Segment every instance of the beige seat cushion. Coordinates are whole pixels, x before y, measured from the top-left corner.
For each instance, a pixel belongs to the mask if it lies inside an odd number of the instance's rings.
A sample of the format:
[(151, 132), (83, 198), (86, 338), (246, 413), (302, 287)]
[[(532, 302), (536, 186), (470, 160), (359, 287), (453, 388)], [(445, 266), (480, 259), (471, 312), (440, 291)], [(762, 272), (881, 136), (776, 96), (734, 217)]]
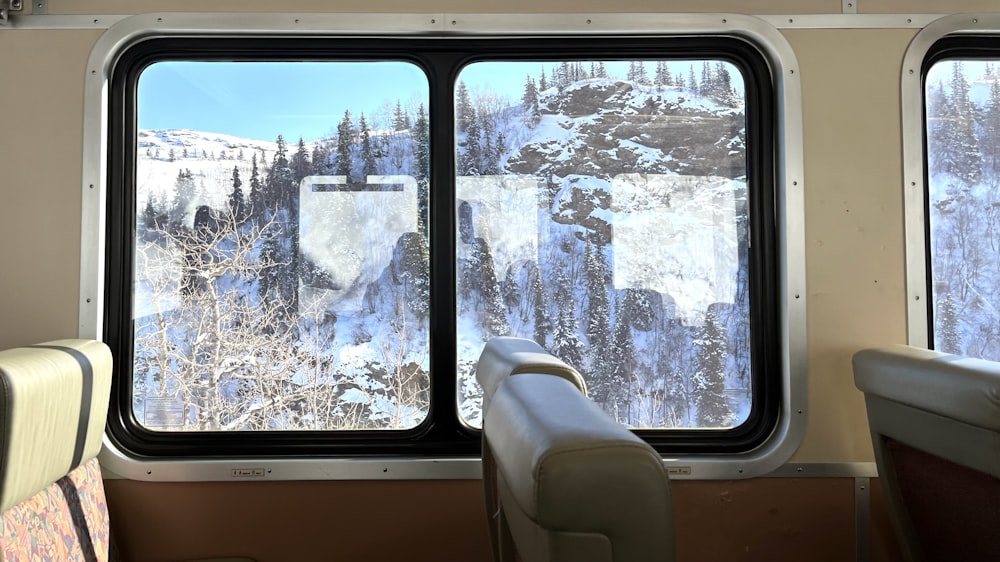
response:
[(111, 383), (112, 357), (109, 348), (101, 342), (87, 340), (60, 340), (34, 346), (0, 351), (0, 512), (36, 495), (68, 473), (96, 456), (100, 450), (107, 414)]
[(484, 424), (486, 441), (498, 465), (498, 483), (501, 511), (521, 558), (526, 561), (631, 562), (673, 559), (673, 529), (669, 482), (658, 453), (606, 414), (567, 379), (549, 375), (523, 374), (503, 380), (498, 386)]

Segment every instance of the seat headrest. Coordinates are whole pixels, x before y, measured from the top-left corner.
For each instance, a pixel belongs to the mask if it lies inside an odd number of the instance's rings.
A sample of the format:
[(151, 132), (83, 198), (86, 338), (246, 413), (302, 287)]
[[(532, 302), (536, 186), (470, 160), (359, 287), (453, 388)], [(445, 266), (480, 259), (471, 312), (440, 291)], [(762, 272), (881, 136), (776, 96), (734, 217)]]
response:
[(854, 355), (853, 362), (856, 387), (866, 393), (994, 431), (1000, 431), (1000, 363), (900, 345), (862, 350)]
[[(649, 560), (654, 552), (665, 555), (673, 550), (672, 517), (669, 482), (660, 457), (656, 451), (606, 414), (567, 380), (547, 375), (526, 374), (502, 380), (486, 415), (484, 434), (496, 460), (502, 482), (501, 495), (508, 493), (516, 505), (505, 504), (515, 541), (528, 538), (517, 534), (517, 514), (521, 513), (546, 532), (595, 534), (606, 537), (614, 552), (613, 560)], [(533, 558), (522, 552), (526, 560)]]
[(59, 340), (33, 346), (0, 351), (0, 513), (38, 493), (81, 464), (95, 457), (100, 451), (109, 403), (112, 371), (112, 356), (106, 344), (90, 340)]
[(521, 338), (503, 336), (490, 339), (485, 346), (477, 365), (476, 378), (484, 390), (484, 405), (489, 403), (501, 381), (511, 375), (528, 373), (558, 376), (569, 381), (586, 395), (586, 385), (581, 375), (572, 367), (549, 353), (532, 340)]

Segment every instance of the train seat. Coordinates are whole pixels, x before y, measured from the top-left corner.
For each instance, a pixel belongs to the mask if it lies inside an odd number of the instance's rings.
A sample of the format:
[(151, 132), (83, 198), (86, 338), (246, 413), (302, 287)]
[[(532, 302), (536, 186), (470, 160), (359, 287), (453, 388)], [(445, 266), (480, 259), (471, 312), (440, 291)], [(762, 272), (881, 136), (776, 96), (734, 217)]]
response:
[(864, 394), (879, 475), (888, 500), (890, 516), (909, 560), (1000, 560), (1000, 422), (1000, 363), (905, 346), (892, 346), (860, 351), (853, 358), (855, 384)]
[(484, 390), (484, 412), (488, 407), (489, 403), (499, 384), (508, 376), (524, 373), (545, 374), (561, 377), (570, 381), (586, 395), (586, 387), (583, 378), (575, 369), (548, 352), (534, 341), (522, 338), (504, 336), (492, 338), (488, 341), (478, 360), (476, 375), (478, 381)]
[(0, 513), (0, 559), (6, 562), (36, 560), (85, 561), (109, 559), (109, 518), (97, 456), (105, 427), (111, 383), (112, 359), (109, 349), (101, 342), (86, 340), (59, 340), (35, 346), (0, 351)]
[[(525, 373), (549, 374), (567, 379), (586, 395), (586, 387), (583, 378), (576, 370), (558, 358), (550, 354), (533, 340), (514, 337), (502, 336), (490, 339), (486, 344), (478, 360), (476, 373), (477, 381), (484, 390), (482, 410), (485, 414), (500, 383), (509, 376)], [(491, 548), (495, 556), (499, 549), (499, 524), (497, 498), (496, 466), (484, 431), (482, 447), (482, 469), (486, 510), (489, 515)]]
[[(577, 372), (529, 341), (497, 337), (486, 346), (477, 374), (489, 400), (484, 399), (484, 474), (494, 553), (496, 561), (555, 562), (611, 562), (673, 560), (674, 552), (672, 510), (669, 483), (658, 453), (608, 416), (584, 395), (582, 382)], [(545, 373), (531, 372), (532, 362)]]

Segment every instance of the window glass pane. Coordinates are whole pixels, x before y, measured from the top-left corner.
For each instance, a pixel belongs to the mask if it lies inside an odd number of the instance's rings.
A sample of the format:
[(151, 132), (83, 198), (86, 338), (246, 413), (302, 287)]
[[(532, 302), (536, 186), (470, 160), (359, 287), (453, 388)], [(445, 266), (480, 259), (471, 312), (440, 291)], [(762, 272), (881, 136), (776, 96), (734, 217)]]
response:
[(420, 68), (404, 62), (164, 62), (149, 65), (140, 76), (137, 91), (136, 225), (134, 271), (133, 413), (145, 428), (170, 431), (406, 429), (420, 424), (427, 416), (429, 383), (427, 200), (428, 140), (428, 82)]
[(474, 379), (475, 363), (486, 340), (499, 334), (531, 338), (579, 370), (586, 378), (590, 396), (615, 418), (634, 428), (733, 428), (747, 419), (751, 406), (745, 87), (740, 69), (722, 60), (647, 60), (643, 61), (481, 62), (464, 67), (456, 84), (457, 246), (459, 409), (470, 425), (481, 424), (481, 391)]
[(926, 129), (927, 141), (928, 212), (930, 243), (931, 290), (933, 299), (933, 340), (935, 349), (1000, 361), (1000, 189), (1000, 59), (949, 60), (937, 61), (925, 76)]

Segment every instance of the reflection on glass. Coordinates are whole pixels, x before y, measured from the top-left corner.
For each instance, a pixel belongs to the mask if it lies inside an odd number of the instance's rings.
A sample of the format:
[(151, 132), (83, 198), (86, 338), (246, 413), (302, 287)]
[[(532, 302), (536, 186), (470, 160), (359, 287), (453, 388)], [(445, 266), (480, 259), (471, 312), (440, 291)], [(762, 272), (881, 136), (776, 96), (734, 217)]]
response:
[(486, 340), (499, 334), (531, 338), (579, 370), (586, 378), (590, 396), (616, 419), (634, 428), (732, 428), (746, 420), (751, 408), (745, 90), (740, 69), (725, 61), (639, 61), (483, 62), (466, 66), (456, 84), (456, 182), (459, 408), (467, 424), (481, 424), (481, 391), (474, 379), (475, 364)]
[(426, 76), (412, 64), (391, 62), (159, 62), (144, 70), (138, 85), (134, 315), (133, 413), (148, 429), (173, 431), (406, 429), (420, 424), (427, 416), (429, 380), (427, 203), (429, 155)]

